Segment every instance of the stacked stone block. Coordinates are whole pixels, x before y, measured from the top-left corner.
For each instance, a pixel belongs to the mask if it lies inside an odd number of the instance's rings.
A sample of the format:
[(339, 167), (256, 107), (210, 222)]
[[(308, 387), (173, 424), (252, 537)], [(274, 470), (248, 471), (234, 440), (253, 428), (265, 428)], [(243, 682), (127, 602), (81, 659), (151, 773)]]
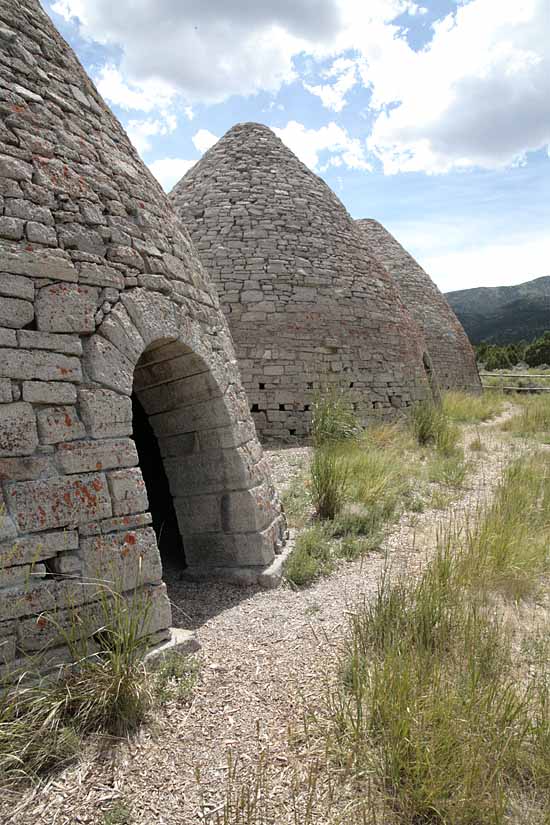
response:
[(378, 221), (371, 219), (361, 219), (356, 222), (364, 239), (366, 251), (385, 267), (394, 281), (407, 308), (424, 335), (436, 381), (441, 390), (465, 390), (471, 392), (481, 392), (481, 385), (473, 349), (462, 326), (446, 299), (425, 271), (401, 245)]
[(250, 122), (233, 127), (178, 183), (169, 196), (182, 220), (189, 229), (196, 248), (218, 289), (234, 340), (242, 376), (258, 432), (265, 440), (283, 440), (308, 434), (312, 399), (323, 385), (336, 384), (345, 391), (361, 420), (392, 415), (430, 394), (422, 359), (424, 348), (423, 336), (404, 306), (387, 271), (365, 252), (361, 235), (341, 202), (325, 183), (302, 164), (267, 127)]
[(87, 633), (101, 624), (97, 599), (106, 585), (131, 598), (138, 592), (150, 605), (146, 630), (155, 638), (165, 637), (171, 619), (145, 487), (132, 434), (131, 392), (137, 392), (160, 443), (190, 570), (198, 574), (239, 572), (247, 581), (256, 579), (282, 546), (283, 520), (248, 410), (229, 333), (214, 290), (186, 234), (163, 194), (72, 53), (35, 0), (0, 0), (0, 660), (9, 669), (27, 653), (52, 647), (52, 659), (63, 657), (62, 638), (48, 614), (55, 610), (57, 623), (68, 624), (77, 609)]

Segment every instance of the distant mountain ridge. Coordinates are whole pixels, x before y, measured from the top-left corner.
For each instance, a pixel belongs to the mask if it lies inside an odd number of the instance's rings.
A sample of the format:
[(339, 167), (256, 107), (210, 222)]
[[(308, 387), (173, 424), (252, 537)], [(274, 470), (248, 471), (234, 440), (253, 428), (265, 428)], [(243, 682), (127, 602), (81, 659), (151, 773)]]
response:
[(473, 344), (483, 341), (502, 344), (511, 343), (521, 340), (532, 340), (550, 329), (550, 276), (544, 276), (518, 285), (495, 287), (483, 287), (447, 292), (446, 297)]

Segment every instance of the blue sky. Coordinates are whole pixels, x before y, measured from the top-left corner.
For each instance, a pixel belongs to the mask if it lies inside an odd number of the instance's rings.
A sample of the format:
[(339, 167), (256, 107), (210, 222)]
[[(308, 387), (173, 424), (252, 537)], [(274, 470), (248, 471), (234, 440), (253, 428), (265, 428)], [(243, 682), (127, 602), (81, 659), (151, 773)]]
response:
[(255, 120), (274, 128), (287, 145), (334, 189), (354, 217), (373, 217), (381, 221), (422, 264), (443, 290), (516, 283), (550, 273), (550, 3), (546, 0), (338, 0), (116, 0), (46, 0), (45, 7), (128, 132), (141, 155), (167, 191), (210, 145), (236, 122)]

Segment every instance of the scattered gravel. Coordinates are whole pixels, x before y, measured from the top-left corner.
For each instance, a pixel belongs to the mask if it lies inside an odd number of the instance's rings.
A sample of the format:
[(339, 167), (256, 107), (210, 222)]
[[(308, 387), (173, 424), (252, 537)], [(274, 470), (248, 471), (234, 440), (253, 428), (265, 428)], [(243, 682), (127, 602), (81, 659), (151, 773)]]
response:
[[(302, 707), (319, 702), (337, 650), (341, 646), (349, 611), (362, 600), (372, 597), (388, 557), (393, 570), (420, 570), (433, 544), (438, 524), (460, 516), (491, 495), (507, 463), (526, 446), (505, 438), (492, 424), (464, 428), (465, 446), (479, 433), (486, 450), (468, 454), (474, 466), (467, 480), (467, 489), (444, 510), (405, 514), (384, 542), (381, 552), (351, 563), (344, 563), (334, 574), (299, 592), (284, 584), (278, 590), (240, 589), (220, 583), (192, 584), (179, 580), (175, 573), (167, 584), (174, 607), (174, 624), (197, 628), (202, 648), (197, 655), (201, 664), (199, 683), (190, 707), (170, 703), (129, 743), (120, 743), (103, 754), (92, 742), (85, 750), (79, 764), (17, 800), (17, 805), (0, 806), (0, 821), (23, 825), (67, 825), (101, 823), (110, 800), (124, 799), (132, 813), (131, 822), (147, 825), (183, 825), (215, 820), (203, 817), (201, 810), (219, 811), (226, 779), (228, 750), (239, 756), (245, 766), (253, 764), (260, 744), (269, 743), (271, 760), (280, 766), (279, 779), (282, 785), (290, 783), (288, 724), (299, 720)], [(307, 460), (309, 448), (299, 447), (268, 451), (276, 484), (282, 489)], [(202, 806), (197, 784), (196, 770), (200, 771)]]

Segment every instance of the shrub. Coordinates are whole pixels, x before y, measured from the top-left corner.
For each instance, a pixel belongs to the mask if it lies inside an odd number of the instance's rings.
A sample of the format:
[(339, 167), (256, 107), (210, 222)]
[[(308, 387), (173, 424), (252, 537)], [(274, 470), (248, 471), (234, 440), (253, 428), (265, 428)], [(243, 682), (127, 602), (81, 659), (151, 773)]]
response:
[(536, 367), (543, 364), (550, 364), (550, 331), (547, 331), (539, 338), (527, 347), (525, 351), (524, 358), (525, 362), (531, 367)]
[(129, 599), (119, 593), (103, 589), (97, 606), (102, 625), (90, 638), (79, 639), (84, 628), (76, 610), (72, 613), (68, 628), (61, 626), (54, 615), (44, 614), (43, 618), (51, 623), (68, 647), (72, 664), (61, 666), (55, 675), (39, 676), (40, 661), (29, 660), (27, 669), (21, 673), (17, 684), (4, 684), (0, 695), (0, 776), (6, 781), (38, 776), (51, 769), (58, 768), (77, 754), (82, 735), (96, 732), (119, 736), (133, 729), (144, 719), (153, 699), (152, 685), (144, 666), (143, 657), (148, 641), (146, 633), (151, 604), (145, 595), (137, 591)]
[(320, 577), (331, 572), (334, 566), (333, 558), (327, 532), (323, 525), (316, 525), (298, 535), (295, 546), (285, 565), (285, 575), (287, 579), (297, 586), (308, 584)]
[(459, 434), (457, 428), (450, 423), (443, 409), (432, 402), (425, 401), (419, 403), (412, 408), (410, 421), (415, 438), (420, 446), (433, 446), (443, 454), (451, 454), (456, 450)]
[(313, 401), (312, 408), (311, 434), (312, 442), (315, 447), (321, 447), (328, 444), (355, 437), (361, 430), (359, 422), (353, 410), (351, 403), (343, 391), (331, 384), (318, 392)]
[(333, 519), (341, 511), (346, 497), (348, 477), (348, 465), (335, 448), (330, 446), (316, 448), (311, 465), (311, 481), (312, 499), (320, 519)]

